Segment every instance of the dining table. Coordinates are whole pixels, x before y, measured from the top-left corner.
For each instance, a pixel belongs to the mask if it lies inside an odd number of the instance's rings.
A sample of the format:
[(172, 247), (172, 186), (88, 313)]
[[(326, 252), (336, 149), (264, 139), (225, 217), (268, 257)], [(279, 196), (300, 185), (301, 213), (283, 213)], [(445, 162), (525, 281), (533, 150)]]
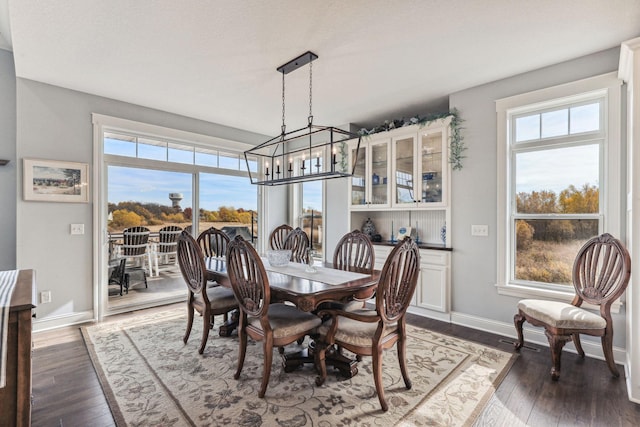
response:
[[(380, 277), (380, 270), (368, 271), (356, 268), (345, 270), (335, 269), (329, 262), (316, 262), (311, 270), (306, 264), (289, 262), (286, 266), (271, 266), (266, 258), (262, 260), (269, 280), (271, 303), (280, 302), (288, 302), (307, 312), (312, 312), (331, 303), (344, 303), (354, 300), (366, 300), (374, 294)], [(344, 355), (336, 349), (327, 352), (326, 363), (339, 370), (343, 376), (350, 378), (357, 374), (357, 361)], [(208, 278), (230, 289), (231, 285), (226, 268), (226, 258), (206, 257), (205, 262)], [(283, 366), (286, 372), (290, 372), (306, 363), (314, 363), (313, 350), (314, 341), (312, 340), (309, 346), (293, 353), (283, 353)], [(220, 328), (219, 335), (228, 337), (237, 326), (237, 316), (232, 316), (230, 320)]]

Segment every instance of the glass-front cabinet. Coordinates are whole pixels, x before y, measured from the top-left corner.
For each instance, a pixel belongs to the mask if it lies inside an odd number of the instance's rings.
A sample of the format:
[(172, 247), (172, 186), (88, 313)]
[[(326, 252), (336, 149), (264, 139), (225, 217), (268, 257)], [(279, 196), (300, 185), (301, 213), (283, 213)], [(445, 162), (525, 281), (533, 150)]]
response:
[(392, 207), (407, 208), (413, 208), (442, 207), (447, 205), (447, 191), (449, 172), (447, 161), (448, 124), (447, 126), (429, 126), (421, 128), (416, 132), (396, 136), (392, 138), (392, 174), (393, 178), (392, 193)]
[[(390, 147), (388, 138), (383, 140), (367, 141), (361, 142), (360, 149), (357, 156), (356, 165), (354, 174), (350, 179), (351, 209), (366, 209), (390, 207), (389, 190)], [(350, 160), (356, 156), (356, 150), (355, 145), (350, 148)]]

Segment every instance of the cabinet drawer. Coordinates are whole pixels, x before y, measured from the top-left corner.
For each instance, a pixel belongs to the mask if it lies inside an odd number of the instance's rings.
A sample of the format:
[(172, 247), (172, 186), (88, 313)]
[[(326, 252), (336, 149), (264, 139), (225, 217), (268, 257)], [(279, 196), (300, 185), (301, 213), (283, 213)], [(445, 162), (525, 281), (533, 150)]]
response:
[(449, 253), (446, 251), (432, 250), (420, 249), (421, 264), (438, 265), (447, 266), (449, 263)]

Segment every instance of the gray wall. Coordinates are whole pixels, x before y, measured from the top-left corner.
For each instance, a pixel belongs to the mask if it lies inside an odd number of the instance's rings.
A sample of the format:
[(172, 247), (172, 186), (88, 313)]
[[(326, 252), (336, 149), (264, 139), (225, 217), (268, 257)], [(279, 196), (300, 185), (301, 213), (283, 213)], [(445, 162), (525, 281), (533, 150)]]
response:
[(15, 229), (16, 217), (15, 211), (17, 166), (16, 159), (16, 82), (14, 65), (12, 53), (4, 50), (0, 50), (0, 159), (11, 160), (8, 164), (0, 167), (0, 197), (3, 201), (0, 205), (0, 226), (2, 230), (2, 238), (0, 238), (0, 271), (16, 269), (16, 256), (15, 252), (16, 242), (16, 233)]
[[(510, 324), (516, 311), (517, 298), (498, 295), (495, 286), (497, 279), (496, 235), (497, 219), (497, 180), (496, 137), (496, 119), (495, 100), (590, 77), (617, 70), (619, 58), (619, 47), (595, 54), (456, 93), (450, 95), (450, 107), (458, 109), (463, 120), (463, 138), (468, 149), (463, 164), (463, 170), (452, 172), (452, 226), (455, 230), (452, 243), (454, 250), (452, 254), (452, 311)], [(615, 345), (624, 347), (625, 325), (623, 312), (615, 316)], [(474, 237), (470, 235), (471, 224), (489, 224), (489, 237)]]
[[(156, 125), (254, 144), (264, 141), (266, 137), (252, 133), (121, 102), (23, 79), (17, 79), (17, 159), (34, 158), (83, 162), (93, 164), (93, 141), (92, 112)], [(93, 309), (92, 256), (92, 216), (93, 204), (27, 202), (17, 198), (17, 268), (35, 268), (38, 290), (52, 290), (52, 303), (37, 306), (36, 312), (38, 320), (73, 320), (73, 316), (89, 313)], [(70, 235), (69, 228), (71, 223), (85, 223), (85, 235)], [(22, 184), (18, 182), (18, 193), (22, 194)]]

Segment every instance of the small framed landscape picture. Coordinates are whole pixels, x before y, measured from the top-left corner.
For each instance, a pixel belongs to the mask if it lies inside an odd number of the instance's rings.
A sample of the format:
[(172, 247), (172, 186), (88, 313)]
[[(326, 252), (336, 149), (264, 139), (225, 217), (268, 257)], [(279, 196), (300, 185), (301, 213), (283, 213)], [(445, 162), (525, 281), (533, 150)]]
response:
[(410, 227), (400, 227), (398, 231), (397, 240), (400, 240), (404, 239), (405, 236), (411, 236), (411, 232), (412, 228)]
[(29, 201), (67, 202), (88, 203), (88, 164), (84, 163), (61, 161), (30, 159), (23, 159), (24, 200)]

